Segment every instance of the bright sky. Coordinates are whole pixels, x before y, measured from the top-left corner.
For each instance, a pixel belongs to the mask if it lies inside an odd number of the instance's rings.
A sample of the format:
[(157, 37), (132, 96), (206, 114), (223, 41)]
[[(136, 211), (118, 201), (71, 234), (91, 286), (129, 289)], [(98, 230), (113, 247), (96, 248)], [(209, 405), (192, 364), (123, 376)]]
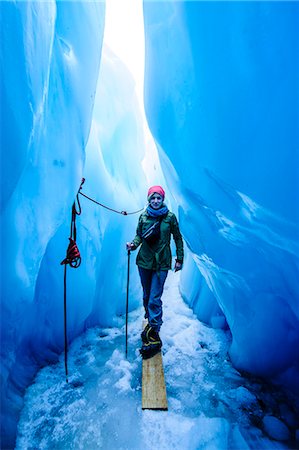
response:
[(149, 184), (160, 184), (164, 181), (159, 161), (156, 145), (147, 125), (144, 109), (143, 93), (144, 77), (144, 58), (145, 52), (143, 12), (143, 0), (106, 0), (106, 10), (105, 23), (104, 42), (126, 65), (131, 72), (136, 84), (136, 93), (140, 105), (140, 109), (143, 119), (143, 126), (145, 142), (145, 157), (142, 164)]
[(106, 10), (105, 27), (104, 42), (116, 55), (120, 57), (130, 70), (136, 83), (136, 88), (139, 99), (143, 104), (143, 87), (144, 65), (144, 38), (143, 17), (142, 0), (106, 0)]

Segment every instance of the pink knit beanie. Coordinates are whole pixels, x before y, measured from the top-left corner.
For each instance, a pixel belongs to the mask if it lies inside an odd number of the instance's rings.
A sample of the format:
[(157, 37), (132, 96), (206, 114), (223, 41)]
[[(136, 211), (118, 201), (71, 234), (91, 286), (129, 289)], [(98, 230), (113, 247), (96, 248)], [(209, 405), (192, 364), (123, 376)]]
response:
[(153, 186), (149, 188), (148, 193), (148, 201), (150, 201), (151, 196), (155, 193), (160, 194), (164, 201), (165, 196), (165, 192), (163, 188), (160, 186)]

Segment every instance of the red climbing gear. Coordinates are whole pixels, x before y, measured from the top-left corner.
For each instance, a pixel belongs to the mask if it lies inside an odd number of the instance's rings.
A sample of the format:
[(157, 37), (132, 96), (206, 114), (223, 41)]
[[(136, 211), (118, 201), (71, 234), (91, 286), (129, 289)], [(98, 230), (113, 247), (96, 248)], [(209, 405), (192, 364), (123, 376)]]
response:
[(72, 215), (70, 232), (69, 243), (67, 250), (66, 258), (61, 262), (61, 265), (65, 265), (69, 264), (73, 268), (78, 268), (81, 263), (81, 258), (79, 250), (76, 243), (77, 232), (76, 229), (76, 216), (81, 214), (81, 207), (79, 199), (79, 193), (81, 188), (85, 181), (85, 179), (83, 178), (78, 192), (76, 196), (78, 207), (78, 211), (76, 208), (76, 202), (73, 203), (72, 208)]
[(74, 268), (78, 268), (80, 266), (81, 260), (80, 252), (79, 251), (76, 242), (71, 238), (69, 238), (70, 242), (67, 251), (67, 255), (65, 259), (61, 262), (61, 265), (71, 264), (69, 265)]

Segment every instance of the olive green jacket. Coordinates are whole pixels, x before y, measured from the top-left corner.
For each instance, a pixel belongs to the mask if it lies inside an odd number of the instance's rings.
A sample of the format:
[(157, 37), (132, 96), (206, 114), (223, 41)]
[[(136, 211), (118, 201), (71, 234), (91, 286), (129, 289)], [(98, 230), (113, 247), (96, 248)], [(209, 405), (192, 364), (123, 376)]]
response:
[(177, 261), (183, 264), (184, 253), (183, 246), (183, 242), (176, 216), (172, 212), (168, 212), (161, 222), (160, 233), (160, 239), (154, 244), (150, 246), (141, 236), (152, 224), (158, 220), (158, 218), (153, 218), (145, 211), (140, 215), (138, 223), (136, 235), (132, 243), (135, 250), (141, 243), (141, 247), (136, 258), (136, 264), (141, 267), (147, 269), (159, 271), (160, 270), (167, 270), (171, 269), (171, 264), (172, 258), (170, 244), (171, 234), (172, 234), (175, 242), (176, 248)]

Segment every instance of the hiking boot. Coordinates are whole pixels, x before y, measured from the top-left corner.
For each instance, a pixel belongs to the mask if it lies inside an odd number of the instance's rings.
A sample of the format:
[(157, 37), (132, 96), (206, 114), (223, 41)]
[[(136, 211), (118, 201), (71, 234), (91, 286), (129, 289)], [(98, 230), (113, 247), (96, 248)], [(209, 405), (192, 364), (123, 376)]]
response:
[(141, 338), (143, 343), (147, 343), (148, 341), (147, 333), (148, 333), (150, 326), (148, 323), (143, 330), (141, 334)]
[(160, 345), (160, 349), (162, 346), (162, 342), (160, 338), (159, 333), (152, 328), (148, 323), (141, 334), (141, 338), (144, 344), (153, 344)]
[(162, 348), (162, 342), (160, 338), (159, 333), (156, 331), (151, 327), (150, 328), (148, 332), (147, 331), (148, 342), (152, 344), (159, 344)]
[(159, 333), (153, 329), (154, 328), (149, 325), (151, 324), (147, 324), (143, 331), (142, 330), (141, 336), (142, 342), (146, 344), (150, 343), (151, 344), (160, 344), (162, 348), (162, 342), (160, 338)]
[(156, 331), (150, 326), (148, 326), (147, 330), (144, 330), (145, 332), (143, 336), (144, 341), (140, 351), (141, 354), (143, 359), (148, 359), (152, 357), (161, 351), (162, 343), (162, 342), (159, 335), (157, 331)]
[(140, 353), (143, 359), (148, 359), (154, 356), (160, 352), (161, 352), (161, 349), (162, 343), (156, 343), (158, 342), (154, 343), (144, 343), (141, 348), (140, 351)]

